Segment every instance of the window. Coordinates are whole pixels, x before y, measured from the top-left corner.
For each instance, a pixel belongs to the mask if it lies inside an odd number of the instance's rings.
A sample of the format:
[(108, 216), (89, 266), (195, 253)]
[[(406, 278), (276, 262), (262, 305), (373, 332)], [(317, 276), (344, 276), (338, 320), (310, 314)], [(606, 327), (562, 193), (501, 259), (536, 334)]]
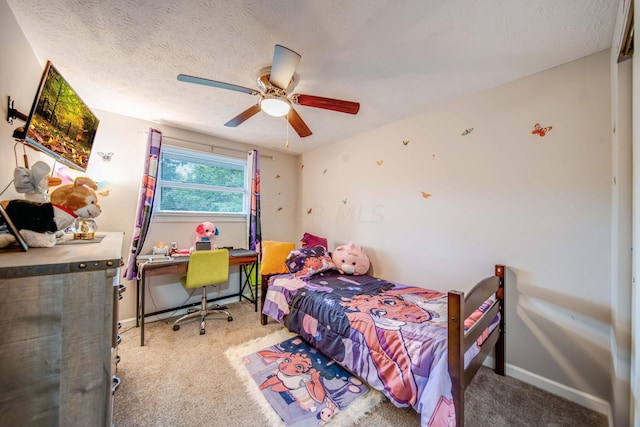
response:
[(246, 214), (247, 199), (246, 159), (234, 159), (211, 154), (172, 147), (162, 146), (159, 176), (157, 185), (156, 204), (155, 208), (157, 213), (167, 213)]

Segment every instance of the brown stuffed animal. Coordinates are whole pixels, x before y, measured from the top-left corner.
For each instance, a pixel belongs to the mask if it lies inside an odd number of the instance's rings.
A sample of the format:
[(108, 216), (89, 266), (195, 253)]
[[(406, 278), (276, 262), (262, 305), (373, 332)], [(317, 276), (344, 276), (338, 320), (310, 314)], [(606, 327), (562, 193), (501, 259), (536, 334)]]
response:
[[(77, 177), (73, 184), (63, 185), (54, 190), (50, 196), (51, 203), (38, 203), (25, 200), (17, 200), (3, 201), (2, 205), (29, 247), (53, 247), (62, 230), (72, 225), (77, 217), (88, 218), (95, 218), (101, 214), (101, 209), (97, 202), (97, 194), (93, 191), (99, 188), (94, 181), (87, 177)], [(0, 237), (0, 248), (12, 243), (13, 235), (3, 233)]]

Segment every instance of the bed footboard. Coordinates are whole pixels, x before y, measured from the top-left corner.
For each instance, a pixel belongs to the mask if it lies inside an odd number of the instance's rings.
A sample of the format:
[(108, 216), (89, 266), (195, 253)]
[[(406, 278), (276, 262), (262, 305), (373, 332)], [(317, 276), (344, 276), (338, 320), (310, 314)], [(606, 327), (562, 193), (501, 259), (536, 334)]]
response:
[[(452, 394), (456, 415), (456, 426), (460, 427), (464, 426), (464, 391), (469, 384), (491, 350), (495, 348), (495, 372), (501, 375), (505, 374), (505, 351), (504, 332), (505, 320), (504, 265), (495, 265), (495, 275), (484, 279), (468, 292), (466, 296), (463, 292), (453, 291), (448, 292), (448, 367), (452, 385)], [(501, 321), (482, 343), (479, 354), (470, 362), (466, 369), (464, 365), (464, 354), (476, 341), (487, 328), (498, 313)], [(483, 303), (495, 293), (496, 298), (494, 302), (476, 322), (470, 329), (464, 331), (464, 321)]]

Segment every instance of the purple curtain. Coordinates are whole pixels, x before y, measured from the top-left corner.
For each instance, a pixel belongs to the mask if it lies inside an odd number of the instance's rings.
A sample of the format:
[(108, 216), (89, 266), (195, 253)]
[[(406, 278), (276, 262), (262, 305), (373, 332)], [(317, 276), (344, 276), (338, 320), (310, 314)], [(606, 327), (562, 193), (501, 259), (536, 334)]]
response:
[(248, 163), (250, 166), (250, 178), (251, 182), (250, 187), (251, 194), (250, 201), (250, 208), (248, 232), (248, 249), (261, 253), (261, 233), (260, 210), (260, 177), (259, 154), (257, 150), (253, 150), (248, 153)]
[(154, 129), (150, 129), (147, 143), (145, 167), (142, 182), (137, 212), (137, 221), (134, 229), (132, 245), (124, 277), (129, 280), (136, 279), (138, 269), (136, 259), (142, 249), (149, 227), (151, 221), (153, 204), (155, 196), (156, 184), (158, 174), (160, 157), (162, 139), (162, 135), (160, 131)]

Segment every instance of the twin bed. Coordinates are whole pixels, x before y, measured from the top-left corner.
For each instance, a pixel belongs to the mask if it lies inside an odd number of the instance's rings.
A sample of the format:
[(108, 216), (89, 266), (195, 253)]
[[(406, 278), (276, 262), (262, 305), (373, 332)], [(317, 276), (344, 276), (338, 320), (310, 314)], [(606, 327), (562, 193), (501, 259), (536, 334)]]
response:
[(398, 407), (412, 406), (421, 416), (421, 425), (434, 427), (464, 424), (464, 392), (488, 354), (494, 349), (495, 373), (505, 375), (504, 307), (504, 265), (495, 265), (495, 275), (482, 280), (466, 293), (455, 291), (443, 293), (423, 288), (403, 285), (366, 275), (344, 275), (332, 269), (303, 277), (287, 274), (262, 277), (262, 307), (261, 324), (266, 324), (268, 316), (283, 324), (325, 354), (381, 392)]

